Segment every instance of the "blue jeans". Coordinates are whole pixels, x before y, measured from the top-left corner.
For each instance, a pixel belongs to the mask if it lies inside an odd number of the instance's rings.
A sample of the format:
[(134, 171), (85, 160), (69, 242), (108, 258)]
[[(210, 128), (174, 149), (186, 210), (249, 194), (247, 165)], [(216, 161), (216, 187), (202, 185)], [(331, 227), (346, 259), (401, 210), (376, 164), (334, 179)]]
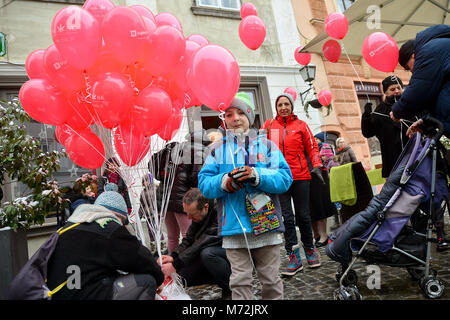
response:
[(230, 263), (229, 262), (226, 255), (226, 250), (219, 246), (212, 246), (204, 248), (201, 252), (200, 256), (190, 264), (177, 271), (177, 273), (187, 281), (187, 286), (192, 286), (206, 284), (216, 284), (224, 290), (229, 292), (229, 281), (231, 273)]
[[(284, 234), (285, 240), (285, 248), (288, 254), (292, 251), (292, 247), (298, 244), (298, 240), (295, 227), (295, 223), (299, 227), (301, 240), (305, 248), (314, 248), (313, 240), (313, 236), (311, 223), (310, 208), (309, 202), (310, 196), (310, 180), (294, 180), (290, 188), (286, 193), (279, 195), (283, 218), (286, 230)], [(291, 199), (294, 201), (295, 215), (292, 209)]]

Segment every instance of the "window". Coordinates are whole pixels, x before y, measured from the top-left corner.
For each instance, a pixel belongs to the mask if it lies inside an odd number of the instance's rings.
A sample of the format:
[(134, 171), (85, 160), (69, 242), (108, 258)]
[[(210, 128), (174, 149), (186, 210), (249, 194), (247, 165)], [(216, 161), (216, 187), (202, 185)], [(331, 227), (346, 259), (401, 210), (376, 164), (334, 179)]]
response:
[(346, 10), (352, 5), (354, 4), (356, 0), (336, 0), (336, 2), (340, 12), (344, 12)]
[(240, 10), (240, 1), (238, 0), (198, 0), (198, 5), (201, 6), (213, 7), (223, 9), (227, 9)]

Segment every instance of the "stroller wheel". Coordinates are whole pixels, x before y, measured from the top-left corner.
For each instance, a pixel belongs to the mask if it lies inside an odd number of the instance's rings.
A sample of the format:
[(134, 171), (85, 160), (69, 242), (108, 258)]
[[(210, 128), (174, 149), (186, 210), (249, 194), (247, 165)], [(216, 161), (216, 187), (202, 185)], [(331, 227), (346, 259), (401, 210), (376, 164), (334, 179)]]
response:
[(352, 296), (347, 290), (345, 287), (340, 287), (335, 290), (333, 296), (334, 296), (334, 300), (352, 300)]
[(423, 276), (424, 271), (423, 269), (410, 267), (411, 268), (407, 268), (408, 273), (410, 274), (413, 280), (420, 280)]
[(436, 299), (441, 297), (444, 292), (445, 288), (444, 284), (441, 281), (441, 280), (434, 276), (430, 276), (426, 277), (423, 277), (420, 281), (419, 285), (420, 287), (424, 292), (427, 297), (431, 299)]
[[(347, 274), (345, 278), (342, 283), (344, 287), (345, 286), (356, 285), (358, 280), (358, 278), (356, 272), (352, 269), (350, 269)], [(345, 271), (346, 270), (339, 269), (336, 273), (336, 279), (339, 284), (340, 282), (341, 278)]]
[(351, 300), (362, 300), (362, 297), (356, 285), (350, 285), (347, 289), (347, 290), (350, 294), (352, 298)]

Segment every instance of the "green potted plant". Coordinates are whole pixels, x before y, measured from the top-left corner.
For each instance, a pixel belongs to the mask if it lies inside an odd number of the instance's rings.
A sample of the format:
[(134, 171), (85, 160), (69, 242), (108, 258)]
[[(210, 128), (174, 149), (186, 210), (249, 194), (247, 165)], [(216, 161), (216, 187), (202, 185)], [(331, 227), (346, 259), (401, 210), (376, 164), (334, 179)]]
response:
[(66, 152), (60, 152), (56, 151), (48, 152), (43, 151), (38, 140), (27, 134), (24, 123), (32, 120), (22, 107), (18, 99), (14, 98), (10, 101), (0, 101), (0, 187), (4, 189), (3, 184), (7, 176), (12, 181), (18, 181), (24, 184), (29, 190), (28, 194), (10, 201), (3, 200), (0, 204), (0, 260), (0, 269), (3, 273), (0, 277), (0, 298), (4, 295), (8, 284), (28, 259), (28, 250), (26, 232), (32, 225), (42, 225), (47, 215), (59, 207), (63, 209), (68, 203), (61, 197), (58, 182), (51, 178), (60, 168), (59, 159), (67, 156)]

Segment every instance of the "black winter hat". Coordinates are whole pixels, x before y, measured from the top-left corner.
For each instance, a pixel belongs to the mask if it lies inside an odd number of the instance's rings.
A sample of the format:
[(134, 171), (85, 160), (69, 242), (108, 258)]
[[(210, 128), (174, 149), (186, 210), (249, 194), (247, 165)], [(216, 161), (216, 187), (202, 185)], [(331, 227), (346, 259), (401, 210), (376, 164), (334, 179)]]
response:
[(404, 43), (401, 47), (399, 51), (399, 63), (403, 68), (407, 69), (406, 65), (409, 60), (414, 52), (415, 46), (415, 40), (408, 40), (408, 41)]
[(394, 84), (400, 84), (400, 85), (403, 89), (403, 84), (401, 80), (401, 79), (394, 75), (392, 75), (387, 77), (382, 81), (383, 91), (385, 94), (386, 92), (389, 87), (390, 86)]

